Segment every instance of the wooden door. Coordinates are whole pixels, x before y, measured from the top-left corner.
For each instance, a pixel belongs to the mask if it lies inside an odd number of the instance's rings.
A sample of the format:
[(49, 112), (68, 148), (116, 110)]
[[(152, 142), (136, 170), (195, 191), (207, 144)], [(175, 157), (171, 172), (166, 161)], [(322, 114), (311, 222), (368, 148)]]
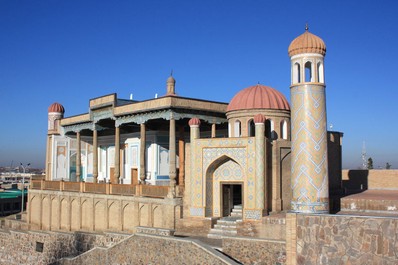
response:
[(114, 172), (115, 168), (114, 167), (110, 167), (110, 182), (113, 184), (117, 183), (116, 182), (115, 175), (114, 177)]
[(136, 168), (131, 168), (131, 183), (135, 185), (138, 185), (139, 184), (138, 175), (138, 169)]

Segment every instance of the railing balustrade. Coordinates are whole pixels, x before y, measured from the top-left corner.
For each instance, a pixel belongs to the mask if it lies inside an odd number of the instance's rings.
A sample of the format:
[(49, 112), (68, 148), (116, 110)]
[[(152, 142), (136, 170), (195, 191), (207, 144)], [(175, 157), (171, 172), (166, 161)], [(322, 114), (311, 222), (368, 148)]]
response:
[(84, 184), (84, 192), (87, 193), (92, 193), (107, 194), (107, 188), (106, 186), (110, 184), (92, 183), (88, 182)]
[(45, 181), (44, 189), (49, 190), (58, 190), (62, 189), (60, 187), (61, 181)]
[(119, 184), (101, 183), (81, 182), (59, 181), (31, 180), (30, 189), (39, 190), (52, 190), (72, 192), (92, 193), (101, 194), (119, 195), (132, 196), (144, 196), (149, 197), (162, 198), (166, 197), (169, 191), (169, 186), (140, 185), (130, 184)]
[(166, 197), (168, 193), (169, 189), (169, 186), (160, 186), (144, 185), (140, 185), (140, 194), (141, 196), (156, 197)]
[(81, 183), (79, 182), (71, 182), (67, 181), (63, 183), (64, 187), (63, 185), (63, 190), (65, 191), (80, 192), (81, 187)]
[(128, 184), (111, 184), (110, 187), (110, 194), (125, 195), (136, 195), (136, 185)]

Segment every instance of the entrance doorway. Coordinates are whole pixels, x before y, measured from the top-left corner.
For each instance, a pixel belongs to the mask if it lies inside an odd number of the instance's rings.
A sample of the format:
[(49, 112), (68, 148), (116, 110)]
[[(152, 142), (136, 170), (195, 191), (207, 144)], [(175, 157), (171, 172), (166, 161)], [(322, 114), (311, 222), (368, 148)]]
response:
[(237, 205), (242, 205), (243, 192), (242, 188), (242, 184), (222, 184), (222, 215), (223, 217), (228, 216), (230, 216), (232, 209)]

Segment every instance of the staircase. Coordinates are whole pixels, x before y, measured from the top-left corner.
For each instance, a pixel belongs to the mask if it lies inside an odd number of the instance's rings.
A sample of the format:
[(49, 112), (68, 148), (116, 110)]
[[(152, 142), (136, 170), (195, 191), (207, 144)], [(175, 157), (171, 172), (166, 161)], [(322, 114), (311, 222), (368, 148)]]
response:
[(237, 224), (242, 221), (242, 205), (235, 205), (230, 215), (231, 216), (220, 218), (211, 230), (207, 237), (210, 238), (220, 239), (226, 236), (236, 236), (237, 234)]

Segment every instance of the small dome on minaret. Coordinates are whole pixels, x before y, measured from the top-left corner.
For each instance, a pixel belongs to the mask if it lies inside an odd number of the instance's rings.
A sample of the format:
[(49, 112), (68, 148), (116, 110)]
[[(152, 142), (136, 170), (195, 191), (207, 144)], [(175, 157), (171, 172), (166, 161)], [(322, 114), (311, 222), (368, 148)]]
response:
[(59, 103), (55, 102), (56, 103), (51, 104), (48, 109), (49, 114), (50, 113), (53, 112), (60, 113), (64, 114), (65, 110), (63, 106)]
[(169, 78), (168, 78), (166, 83), (167, 93), (166, 95), (176, 95), (175, 92), (175, 84), (176, 82), (172, 75), (173, 74), (172, 71)]
[(309, 32), (308, 24), (306, 24), (305, 32), (293, 40), (289, 46), (288, 51), (289, 57), (291, 57), (297, 54), (306, 53), (318, 53), (324, 56), (325, 56), (326, 52), (326, 46), (323, 40), (319, 37)]

